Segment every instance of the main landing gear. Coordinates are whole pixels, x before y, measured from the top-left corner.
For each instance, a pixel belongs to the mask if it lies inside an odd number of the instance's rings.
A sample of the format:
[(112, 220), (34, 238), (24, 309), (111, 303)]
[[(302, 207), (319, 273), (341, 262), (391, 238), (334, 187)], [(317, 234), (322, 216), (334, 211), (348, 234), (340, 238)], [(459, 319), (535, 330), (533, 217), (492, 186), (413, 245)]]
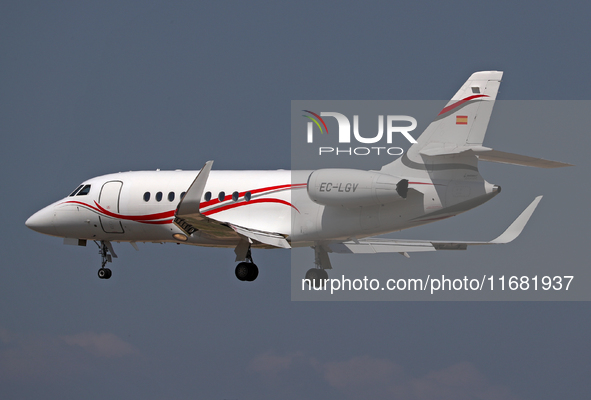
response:
[(325, 289), (326, 283), (328, 279), (328, 274), (327, 269), (332, 269), (328, 253), (325, 247), (318, 243), (313, 246), (315, 254), (315, 267), (310, 269), (306, 272), (305, 279), (309, 280), (309, 281), (315, 289)]
[(101, 267), (98, 271), (98, 277), (101, 279), (108, 279), (112, 276), (112, 272), (109, 268), (105, 268), (105, 266), (108, 262), (112, 262), (112, 257), (117, 258), (117, 256), (113, 250), (111, 243), (107, 241), (100, 241), (100, 244), (94, 241), (99, 248), (99, 253), (101, 256)]
[(312, 268), (307, 271), (305, 275), (305, 279), (312, 283), (313, 287), (317, 289), (324, 288), (325, 284), (328, 279), (328, 274), (326, 270), (321, 268)]
[(246, 261), (241, 262), (236, 266), (235, 273), (237, 278), (242, 281), (253, 281), (257, 278), (259, 273), (258, 267), (253, 263), (250, 248), (249, 247), (245, 257)]

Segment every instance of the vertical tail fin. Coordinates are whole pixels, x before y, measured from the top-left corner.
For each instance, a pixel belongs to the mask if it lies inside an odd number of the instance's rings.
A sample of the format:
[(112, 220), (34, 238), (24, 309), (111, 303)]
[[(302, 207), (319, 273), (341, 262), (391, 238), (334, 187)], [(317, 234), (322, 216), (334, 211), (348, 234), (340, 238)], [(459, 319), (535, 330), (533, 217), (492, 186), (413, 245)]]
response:
[(482, 145), (498, 91), (503, 73), (499, 71), (485, 71), (473, 73), (470, 77), (442, 110), (420, 137), (412, 150), (419, 150), (429, 148), (477, 146)]
[[(432, 122), (420, 136), (401, 159), (404, 164), (413, 163), (424, 164), (423, 156), (434, 156), (456, 154), (463, 152), (468, 148), (481, 149), (500, 84), (503, 72), (499, 71), (483, 71), (473, 73)], [(397, 163), (396, 161), (383, 167), (381, 171), (387, 171)], [(476, 156), (471, 156), (474, 160), (476, 166)]]

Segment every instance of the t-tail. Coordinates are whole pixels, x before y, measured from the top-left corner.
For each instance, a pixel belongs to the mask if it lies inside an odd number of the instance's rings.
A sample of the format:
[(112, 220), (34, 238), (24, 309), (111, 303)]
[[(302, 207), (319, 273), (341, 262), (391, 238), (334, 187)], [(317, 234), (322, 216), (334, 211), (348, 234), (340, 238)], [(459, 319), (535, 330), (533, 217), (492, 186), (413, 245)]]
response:
[(570, 166), (569, 164), (498, 151), (482, 146), (498, 92), (503, 72), (499, 71), (482, 71), (473, 73), (420, 136), (404, 155), (392, 163), (385, 165), (380, 171), (391, 174), (400, 174), (404, 169), (421, 170), (429, 174), (432, 178), (453, 175), (452, 171), (459, 172), (469, 170), (478, 172), (478, 160), (488, 161), (545, 168), (552, 168)]

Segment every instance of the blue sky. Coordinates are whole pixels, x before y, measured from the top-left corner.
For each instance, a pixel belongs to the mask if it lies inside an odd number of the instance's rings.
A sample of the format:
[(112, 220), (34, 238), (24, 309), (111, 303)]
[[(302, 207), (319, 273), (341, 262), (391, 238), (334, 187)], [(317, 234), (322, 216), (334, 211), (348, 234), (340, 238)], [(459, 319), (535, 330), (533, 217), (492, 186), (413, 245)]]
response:
[[(530, 399), (585, 398), (591, 394), (588, 302), (291, 302), (289, 251), (258, 251), (253, 255), (262, 273), (250, 286), (236, 280), (232, 250), (141, 243), (139, 253), (126, 243), (115, 246), (119, 255), (110, 281), (96, 279), (99, 257), (95, 248), (63, 246), (60, 239), (40, 235), (23, 226), (28, 215), (71, 192), (81, 181), (104, 173), (146, 169), (197, 169), (212, 158), (216, 169), (290, 169), (290, 101), (296, 99), (440, 100), (450, 98), (473, 71), (495, 69), (505, 71), (499, 100), (588, 100), (590, 60), (588, 18), (590, 6), (550, 2), (297, 2), (151, 2), (4, 2), (0, 7), (0, 115), (3, 204), (2, 277), (0, 284), (0, 398), (69, 398), (358, 399)], [(546, 195), (523, 237), (510, 246), (413, 257), (409, 262), (396, 254), (395, 268), (416, 268), (432, 262), (478, 266), (482, 259), (496, 258), (504, 263), (526, 263), (541, 259), (559, 270), (590, 263), (586, 252), (588, 159), (589, 135), (567, 128), (535, 139), (510, 131), (487, 136), (485, 144), (496, 149), (569, 162), (577, 167), (555, 171), (493, 165), (483, 166), (484, 177), (503, 186), (503, 193), (484, 207), (447, 221), (410, 231), (407, 237), (491, 239), (538, 194)]]

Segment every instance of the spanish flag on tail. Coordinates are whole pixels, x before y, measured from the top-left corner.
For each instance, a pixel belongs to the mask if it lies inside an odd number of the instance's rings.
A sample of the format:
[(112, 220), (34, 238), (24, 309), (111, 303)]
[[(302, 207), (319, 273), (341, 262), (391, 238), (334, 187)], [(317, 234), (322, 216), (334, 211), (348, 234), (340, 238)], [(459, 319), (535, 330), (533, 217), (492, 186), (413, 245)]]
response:
[(467, 125), (468, 123), (468, 116), (458, 116), (460, 115), (456, 116), (456, 125)]

